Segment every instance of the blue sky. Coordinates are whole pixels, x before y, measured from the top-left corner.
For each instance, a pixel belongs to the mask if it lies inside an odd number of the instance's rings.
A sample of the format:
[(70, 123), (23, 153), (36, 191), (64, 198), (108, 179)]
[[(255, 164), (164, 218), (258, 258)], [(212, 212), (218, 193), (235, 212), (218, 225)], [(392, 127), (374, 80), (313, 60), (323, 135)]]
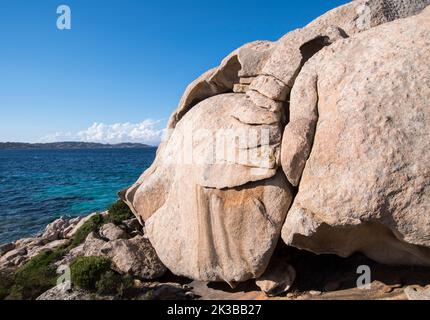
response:
[[(217, 65), (223, 57), (244, 43), (256, 40), (275, 40), (291, 30), (303, 26), (323, 13), (349, 1), (343, 0), (311, 0), (307, 1), (273, 0), (256, 1), (252, 0), (183, 1), (109, 0), (66, 0), (62, 1), (40, 0), (2, 0), (0, 6), (0, 68), (2, 76), (0, 80), (0, 141), (19, 141), (90, 140), (106, 142), (116, 142), (137, 137), (144, 142), (152, 143), (166, 123), (169, 116), (175, 108), (187, 84), (207, 70)], [(56, 28), (57, 8), (61, 4), (69, 5), (72, 11), (72, 30), (61, 31)]]

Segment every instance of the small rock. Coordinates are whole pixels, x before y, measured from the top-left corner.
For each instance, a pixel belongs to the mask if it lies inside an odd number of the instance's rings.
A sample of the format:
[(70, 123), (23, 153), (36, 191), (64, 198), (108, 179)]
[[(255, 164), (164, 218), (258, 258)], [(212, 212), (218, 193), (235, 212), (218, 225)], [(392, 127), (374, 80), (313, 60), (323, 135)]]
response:
[(54, 264), (58, 267), (62, 266), (69, 265), (78, 257), (80, 256), (84, 256), (84, 244), (80, 244), (82, 245), (76, 247), (69, 251), (69, 252), (64, 258)]
[(142, 236), (145, 234), (141, 231), (132, 231), (129, 235), (130, 238), (133, 238), (137, 236)]
[(134, 238), (127, 240), (117, 240), (107, 243), (102, 249), (107, 255), (111, 257), (114, 265), (118, 272), (125, 274), (129, 274), (144, 279), (151, 280), (162, 276), (168, 270), (159, 259), (154, 249), (149, 241), (140, 235)]
[(315, 290), (311, 290), (310, 292), (309, 290), (309, 294), (313, 296), (318, 296), (322, 294), (322, 292), (320, 291)]
[(386, 285), (382, 288), (382, 292), (387, 294), (392, 292), (394, 289), (393, 287)]
[(17, 257), (21, 256), (25, 256), (27, 253), (27, 249), (25, 248), (17, 248), (19, 249), (15, 249), (8, 252), (0, 258), (0, 262), (11, 261)]
[(32, 244), (34, 245), (36, 241), (41, 241), (41, 239), (39, 238), (23, 238), (18, 240), (14, 242), (16, 248), (21, 248), (26, 246)]
[(238, 93), (246, 93), (249, 89), (249, 85), (245, 84), (235, 84), (233, 88), (233, 92)]
[(46, 245), (29, 247), (28, 249), (28, 253), (27, 254), (28, 258), (31, 258), (35, 256), (44, 251), (51, 251), (66, 245), (69, 243), (69, 239), (61, 239), (59, 240), (55, 240), (51, 242), (48, 242)]
[(84, 256), (101, 256), (105, 255), (101, 249), (109, 242), (103, 241), (105, 240), (100, 239), (96, 233), (92, 232), (87, 237), (84, 243), (74, 248), (67, 253), (65, 257), (59, 261), (54, 264), (58, 267), (66, 265), (70, 265), (77, 257)]
[(83, 218), (84, 217), (74, 217), (76, 218), (71, 218), (69, 221), (70, 225), (74, 226), (80, 222)]
[(185, 297), (189, 299), (193, 299), (195, 298), (195, 294), (192, 292), (191, 291), (187, 291), (186, 293), (185, 291)]
[(290, 91), (289, 87), (279, 80), (272, 76), (260, 75), (251, 83), (250, 88), (251, 89), (256, 91), (275, 101), (286, 101), (288, 95)]
[(29, 257), (23, 256), (18, 256), (16, 257), (10, 261), (12, 266), (16, 267), (20, 267), (21, 266), (30, 259), (27, 258)]
[(62, 231), (69, 226), (69, 221), (63, 217), (62, 217), (58, 219), (49, 224), (45, 229), (45, 230), (41, 237), (46, 240), (49, 241), (54, 241), (59, 239), (62, 235)]
[(251, 84), (254, 79), (255, 81), (255, 77), (241, 77), (239, 80), (240, 84), (250, 85)]
[(142, 280), (141, 282), (139, 279), (134, 279), (133, 282), (133, 287), (137, 289), (142, 288), (143, 286)]
[(256, 281), (257, 286), (268, 296), (274, 296), (282, 294), (288, 291), (291, 287), (294, 282), (296, 277), (296, 273), (293, 267), (286, 262), (278, 261), (272, 261), (265, 273), (259, 278)]
[(137, 218), (131, 218), (133, 219), (126, 220), (121, 223), (125, 226), (128, 233), (131, 233), (135, 231), (142, 232), (142, 226)]
[(6, 253), (16, 248), (15, 244), (13, 243), (6, 243), (8, 244), (4, 244), (0, 246), (0, 256), (2, 256)]
[(142, 236), (138, 236), (132, 239), (120, 239), (112, 241), (105, 241), (99, 238), (97, 234), (92, 231), (87, 237), (83, 245), (77, 247), (70, 251), (68, 255), (57, 265), (66, 265), (73, 261), (77, 256), (106, 256), (112, 259), (114, 269), (120, 273), (133, 275), (142, 279), (152, 280), (162, 276), (167, 270), (158, 257), (150, 242)]
[(75, 225), (73, 224), (71, 224), (62, 231), (61, 236), (63, 238), (67, 238), (67, 236), (75, 227)]
[(73, 237), (76, 233), (87, 221), (99, 213), (93, 213), (89, 215), (80, 219), (78, 223), (69, 231), (63, 237), (69, 239)]
[(108, 223), (104, 225), (103, 225), (100, 230), (100, 235), (105, 238), (111, 241), (122, 239), (126, 238), (127, 236), (124, 230), (112, 223)]
[(104, 255), (103, 249), (108, 242), (105, 241), (99, 238), (99, 237), (95, 232), (91, 232), (87, 237), (83, 245), (82, 251), (85, 256), (99, 256)]
[(409, 301), (410, 300), (430, 300), (430, 287), (425, 288), (418, 286), (409, 286), (404, 289), (404, 291)]
[(151, 296), (153, 300), (182, 300), (187, 299), (186, 295), (187, 293), (181, 288), (175, 285), (171, 284), (161, 284), (152, 291), (152, 296)]

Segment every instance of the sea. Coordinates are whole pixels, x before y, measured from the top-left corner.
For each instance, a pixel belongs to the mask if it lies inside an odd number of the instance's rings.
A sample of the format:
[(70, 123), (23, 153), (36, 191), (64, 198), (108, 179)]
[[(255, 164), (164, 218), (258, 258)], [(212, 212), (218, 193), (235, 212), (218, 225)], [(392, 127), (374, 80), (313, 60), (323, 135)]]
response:
[(82, 216), (106, 210), (109, 205), (118, 199), (117, 193), (135, 182), (138, 178), (152, 163), (155, 157), (156, 148), (141, 148), (137, 149), (104, 149), (60, 150), (0, 150), (0, 244), (7, 243), (21, 238), (34, 236), (42, 232), (45, 226), (61, 216), (68, 217)]

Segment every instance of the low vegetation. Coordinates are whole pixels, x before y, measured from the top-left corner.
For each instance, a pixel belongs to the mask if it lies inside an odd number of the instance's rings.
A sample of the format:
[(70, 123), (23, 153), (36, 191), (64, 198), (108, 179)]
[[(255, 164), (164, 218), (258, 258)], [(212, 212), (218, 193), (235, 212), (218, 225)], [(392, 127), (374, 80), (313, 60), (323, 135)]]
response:
[(78, 246), (84, 242), (88, 235), (92, 232), (97, 232), (104, 223), (104, 221), (103, 217), (99, 214), (97, 214), (89, 219), (76, 233), (73, 238), (71, 243), (70, 248), (71, 249)]
[(134, 216), (129, 207), (123, 201), (119, 200), (118, 201), (110, 206), (108, 210), (109, 214), (105, 217), (106, 222), (111, 222), (117, 225), (121, 224), (124, 221), (133, 218)]
[(78, 287), (100, 295), (113, 295), (119, 298), (123, 298), (131, 293), (133, 286), (133, 282), (131, 277), (127, 275), (124, 276), (117, 273), (111, 269), (111, 259), (104, 257), (79, 257), (71, 264), (71, 275), (73, 284)]
[(119, 200), (110, 206), (108, 210), (108, 214), (103, 216), (98, 214), (94, 216), (81, 227), (75, 235), (73, 239), (71, 245), (71, 249), (79, 245), (84, 242), (87, 236), (92, 232), (97, 232), (104, 224), (109, 223), (113, 223), (117, 225), (121, 224), (124, 221), (133, 218), (133, 214), (127, 205), (123, 201)]
[(12, 274), (7, 275), (4, 283), (2, 282), (0, 295), (5, 299), (16, 300), (21, 300), (34, 299), (47, 290), (56, 285), (56, 280), (58, 276), (56, 273), (56, 268), (54, 264), (57, 261), (65, 254), (65, 248), (61, 248), (54, 251), (46, 251), (39, 254), (30, 260)]
[(3, 300), (9, 296), (11, 288), (12, 288), (14, 282), (13, 279), (13, 275), (7, 272), (3, 271), (4, 272), (0, 272), (0, 300)]
[(95, 290), (97, 283), (106, 272), (110, 271), (111, 267), (111, 259), (104, 257), (79, 257), (70, 265), (71, 273), (71, 279), (73, 284), (83, 289)]
[[(46, 251), (39, 254), (31, 259), (21, 267), (13, 272), (0, 271), (0, 299), (21, 300), (34, 299), (44, 292), (55, 286), (58, 275), (57, 276), (55, 263), (65, 256), (70, 250), (82, 244), (91, 232), (98, 232), (101, 226), (107, 223), (121, 224), (125, 220), (134, 217), (127, 205), (120, 200), (110, 206), (106, 215), (97, 214), (90, 218), (76, 233), (69, 245), (52, 251)], [(111, 263), (110, 259), (103, 257), (79, 257), (71, 264), (72, 282), (77, 286), (101, 295), (109, 294), (121, 297), (128, 295), (132, 287), (132, 278), (128, 276), (122, 276), (111, 270)]]
[(128, 296), (132, 293), (133, 289), (133, 281), (132, 277), (127, 275), (123, 276), (118, 274), (113, 271), (108, 271), (102, 275), (96, 284), (96, 292), (100, 295), (114, 295), (119, 298), (123, 298)]

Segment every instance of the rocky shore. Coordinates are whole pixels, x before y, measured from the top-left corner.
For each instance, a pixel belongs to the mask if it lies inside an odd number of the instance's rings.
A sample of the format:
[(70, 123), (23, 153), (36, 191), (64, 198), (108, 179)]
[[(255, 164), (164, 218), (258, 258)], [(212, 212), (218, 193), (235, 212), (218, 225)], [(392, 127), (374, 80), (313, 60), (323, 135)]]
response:
[(257, 41), (245, 44), (225, 57), (217, 67), (207, 71), (188, 86), (169, 122), (169, 131), (158, 150), (156, 159), (134, 184), (119, 194), (139, 219), (145, 223), (146, 234), (162, 262), (172, 273), (199, 281), (224, 282), (233, 287), (252, 280), (267, 294), (288, 293), (305, 271), (287, 258), (277, 259), (275, 250), (279, 244), (320, 255), (335, 255), (346, 259), (358, 253), (381, 264), (392, 266), (430, 267), (430, 108), (430, 65), (425, 57), (430, 50), (430, 0), (356, 0), (325, 13), (302, 28), (291, 31), (276, 41)]
[(323, 15), (304, 27), (290, 32), (277, 41), (256, 41), (240, 47), (225, 58), (219, 66), (206, 72), (188, 86), (169, 122), (166, 138), (160, 145), (154, 162), (133, 185), (119, 192), (120, 200), (106, 212), (83, 218), (55, 220), (40, 236), (3, 245), (0, 249), (0, 298), (13, 299), (297, 299), (430, 299), (430, 64), (427, 58), (430, 47), (430, 0), (355, 0)]
[[(145, 236), (144, 228), (129, 212), (124, 214), (125, 207), (117, 202), (116, 209), (120, 208), (120, 214), (113, 214), (115, 209), (101, 213), (95, 213), (85, 217), (69, 218), (61, 217), (47, 226), (42, 234), (0, 246), (0, 272), (2, 283), (0, 287), (0, 299), (77, 300), (104, 300), (127, 299), (163, 300), (213, 299), (292, 300), (358, 299), (417, 300), (430, 299), (430, 270), (425, 268), (390, 267), (378, 264), (361, 255), (356, 255), (347, 259), (331, 256), (319, 256), (285, 246), (281, 244), (276, 249), (269, 268), (272, 276), (268, 279), (260, 279), (230, 286), (221, 282), (210, 282), (198, 281), (173, 275), (161, 262), (152, 246)], [(74, 277), (80, 277), (72, 271), (69, 278), (65, 277), (76, 261), (84, 258), (91, 259), (109, 259), (109, 269), (102, 272), (113, 275), (113, 281), (108, 281), (102, 291), (98, 285), (92, 288), (82, 287), (74, 282)], [(363, 264), (372, 266), (375, 278), (366, 290), (358, 289), (355, 282), (357, 278), (356, 267)], [(31, 274), (24, 280), (31, 282), (22, 288), (19, 277), (22, 272)], [(41, 279), (48, 269), (52, 269), (52, 278), (48, 281)], [(303, 272), (296, 278), (296, 274), (291, 275), (291, 264)], [(47, 262), (40, 258), (48, 255), (56, 256)], [(85, 269), (86, 276), (91, 277), (90, 269)], [(104, 278), (99, 274), (96, 281)]]
[[(118, 202), (111, 207), (109, 211), (89, 215), (84, 217), (70, 218), (61, 217), (47, 226), (42, 234), (34, 237), (22, 239), (0, 246), (0, 270), (3, 282), (0, 286), (1, 299), (57, 299), (61, 300), (88, 299), (123, 299), (126, 294), (128, 298), (157, 299), (169, 296), (176, 299), (187, 299), (193, 296), (187, 287), (179, 283), (159, 282), (154, 280), (163, 277), (167, 271), (166, 267), (162, 264), (150, 243), (145, 237), (143, 227), (122, 202)], [(113, 275), (113, 280), (102, 294), (98, 293), (95, 287), (82, 287), (73, 284), (74, 280), (73, 268), (73, 264), (80, 259), (86, 259), (90, 262), (95, 258), (108, 259), (109, 267), (104, 272)], [(128, 288), (120, 288), (130, 292), (118, 294), (117, 288), (124, 285), (124, 279)], [(28, 274), (26, 286), (22, 287), (21, 274)], [(91, 277), (90, 268), (84, 271), (83, 276)], [(32, 292), (33, 286), (41, 286), (40, 290), (36, 290), (37, 296)], [(49, 280), (46, 276), (47, 270), (51, 270)], [(95, 281), (100, 280), (100, 275), (96, 275)], [(43, 293), (43, 288), (49, 289)]]

